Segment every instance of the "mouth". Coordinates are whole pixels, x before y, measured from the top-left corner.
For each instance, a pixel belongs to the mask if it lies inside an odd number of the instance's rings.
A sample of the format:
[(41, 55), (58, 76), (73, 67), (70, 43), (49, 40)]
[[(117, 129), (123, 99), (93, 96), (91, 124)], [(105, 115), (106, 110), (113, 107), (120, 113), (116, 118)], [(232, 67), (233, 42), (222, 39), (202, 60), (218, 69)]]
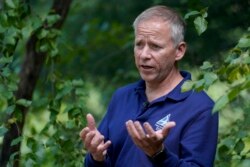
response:
[(140, 65), (141, 69), (146, 70), (150, 70), (154, 68), (152, 66), (144, 65)]

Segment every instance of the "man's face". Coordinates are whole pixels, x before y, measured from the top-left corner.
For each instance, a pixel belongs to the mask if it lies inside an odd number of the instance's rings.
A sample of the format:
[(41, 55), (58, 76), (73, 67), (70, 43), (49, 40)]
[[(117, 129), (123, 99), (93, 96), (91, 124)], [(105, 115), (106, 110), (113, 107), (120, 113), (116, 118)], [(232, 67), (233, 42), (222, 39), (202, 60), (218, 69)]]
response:
[(136, 66), (141, 76), (146, 82), (151, 83), (157, 83), (162, 81), (170, 75), (173, 69), (174, 71), (176, 58), (177, 50), (171, 38), (171, 31), (170, 27), (167, 22), (162, 22), (161, 20), (153, 19), (155, 20), (142, 21), (139, 23), (136, 29), (134, 49), (135, 61)]

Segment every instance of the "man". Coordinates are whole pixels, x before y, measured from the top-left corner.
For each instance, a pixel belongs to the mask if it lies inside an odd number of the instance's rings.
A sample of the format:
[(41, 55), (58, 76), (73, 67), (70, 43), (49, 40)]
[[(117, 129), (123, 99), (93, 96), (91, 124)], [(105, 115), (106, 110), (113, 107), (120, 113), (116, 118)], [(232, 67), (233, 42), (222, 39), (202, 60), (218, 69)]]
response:
[(181, 92), (181, 87), (184, 82), (191, 79), (190, 73), (178, 70), (177, 63), (184, 56), (186, 49), (186, 44), (184, 41), (184, 22), (178, 14), (170, 8), (163, 6), (156, 6), (146, 10), (138, 16), (134, 22), (135, 40), (134, 49), (135, 63), (142, 79), (139, 82), (128, 85), (117, 90), (112, 98), (106, 114), (97, 130), (95, 121), (91, 114), (87, 114), (87, 121), (88, 125), (80, 133), (81, 138), (88, 153), (85, 160), (85, 167), (95, 167), (99, 166), (108, 167), (158, 167), (162, 166), (167, 167), (209, 167), (213, 166), (217, 140), (218, 126), (218, 115), (211, 112), (214, 104), (212, 100), (207, 96), (205, 92), (196, 92), (192, 90), (185, 92)]

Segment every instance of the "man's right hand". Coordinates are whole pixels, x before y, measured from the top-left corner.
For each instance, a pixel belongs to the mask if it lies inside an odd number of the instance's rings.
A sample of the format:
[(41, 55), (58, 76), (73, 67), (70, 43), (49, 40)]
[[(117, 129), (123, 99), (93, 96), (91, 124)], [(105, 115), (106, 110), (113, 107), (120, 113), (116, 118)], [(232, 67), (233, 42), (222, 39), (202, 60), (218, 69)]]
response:
[(94, 118), (91, 114), (87, 114), (86, 116), (87, 122), (87, 127), (83, 128), (81, 132), (80, 131), (80, 136), (82, 140), (84, 145), (87, 150), (92, 156), (94, 160), (99, 161), (103, 161), (105, 160), (105, 156), (107, 152), (107, 148), (111, 145), (111, 141), (107, 140), (109, 141), (104, 142), (104, 136), (97, 130)]

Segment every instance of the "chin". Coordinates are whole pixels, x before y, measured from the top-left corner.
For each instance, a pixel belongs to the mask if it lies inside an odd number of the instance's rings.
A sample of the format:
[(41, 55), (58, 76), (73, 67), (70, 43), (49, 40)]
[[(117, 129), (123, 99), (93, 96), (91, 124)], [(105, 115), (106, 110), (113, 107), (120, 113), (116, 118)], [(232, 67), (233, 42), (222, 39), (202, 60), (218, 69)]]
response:
[(141, 77), (144, 81), (149, 83), (154, 81), (154, 79), (153, 78), (145, 77)]

